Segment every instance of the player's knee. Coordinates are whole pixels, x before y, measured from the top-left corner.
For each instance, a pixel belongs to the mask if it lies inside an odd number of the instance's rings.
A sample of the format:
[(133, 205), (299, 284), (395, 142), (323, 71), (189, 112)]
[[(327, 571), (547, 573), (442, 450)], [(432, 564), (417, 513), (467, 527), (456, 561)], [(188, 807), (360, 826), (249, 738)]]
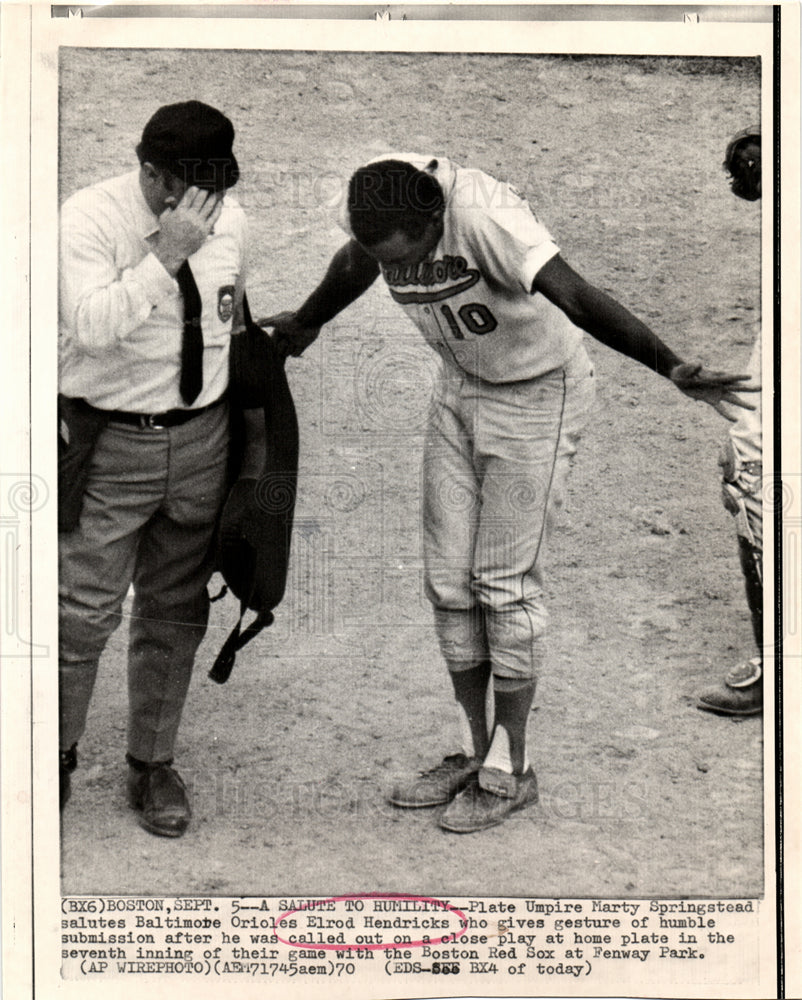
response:
[(448, 611), (460, 611), (469, 609), (477, 603), (473, 592), (469, 575), (455, 573), (429, 572), (425, 580), (425, 594), (432, 605), (437, 609)]
[(494, 689), (498, 691), (514, 691), (526, 686), (537, 682), (539, 678), (539, 665), (531, 658), (520, 657), (516, 658), (511, 657), (501, 658), (495, 657), (492, 664)]
[(497, 577), (478, 574), (471, 580), (471, 590), (476, 602), (491, 613), (504, 614), (516, 614), (522, 609), (536, 617), (545, 616), (546, 612), (543, 604), (541, 591), (522, 580), (520, 576), (510, 577)]

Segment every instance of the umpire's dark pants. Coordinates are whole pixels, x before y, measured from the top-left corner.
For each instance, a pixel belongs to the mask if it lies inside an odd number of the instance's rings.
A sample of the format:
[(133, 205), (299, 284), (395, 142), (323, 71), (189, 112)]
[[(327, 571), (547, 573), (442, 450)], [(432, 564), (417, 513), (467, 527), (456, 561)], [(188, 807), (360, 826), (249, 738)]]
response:
[(213, 570), (211, 544), (217, 515), (224, 498), (228, 444), (228, 407), (224, 403), (170, 429), (152, 429), (112, 422), (101, 434), (94, 454), (79, 527), (59, 538), (60, 748), (67, 749), (82, 737), (101, 652), (121, 620), (123, 601), (133, 582), (134, 592), (128, 655), (129, 720), (128, 749), (131, 755), (146, 762), (171, 761), (196, 651), (204, 635), (208, 616), (207, 584)]

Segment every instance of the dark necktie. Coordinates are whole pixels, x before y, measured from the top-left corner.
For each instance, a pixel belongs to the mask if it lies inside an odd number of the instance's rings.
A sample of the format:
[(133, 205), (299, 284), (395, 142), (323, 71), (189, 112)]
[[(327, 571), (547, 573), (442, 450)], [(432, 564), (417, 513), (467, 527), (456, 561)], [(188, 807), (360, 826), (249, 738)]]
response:
[(203, 383), (203, 340), (201, 322), (202, 301), (188, 261), (184, 260), (178, 271), (176, 277), (183, 300), (183, 313), (184, 317), (181, 356), (181, 367), (179, 387), (182, 398), (187, 405), (191, 405), (200, 393)]

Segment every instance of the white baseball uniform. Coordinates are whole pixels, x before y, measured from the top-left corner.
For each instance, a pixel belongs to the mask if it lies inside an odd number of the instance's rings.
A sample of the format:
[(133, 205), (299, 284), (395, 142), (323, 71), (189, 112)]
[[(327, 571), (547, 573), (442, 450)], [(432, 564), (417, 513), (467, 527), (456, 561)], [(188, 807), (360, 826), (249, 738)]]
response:
[[(762, 462), (762, 407), (758, 393), (755, 411), (740, 409), (738, 418), (730, 427), (720, 460), (723, 467), (722, 494), (725, 507), (734, 517), (739, 546), (739, 553), (756, 644), (762, 654), (763, 632), (763, 536), (762, 527), (763, 487)], [(754, 384), (761, 384), (760, 343), (759, 337), (753, 348), (747, 370)]]
[[(400, 304), (444, 362), (432, 403), (424, 451), (424, 546), (427, 594), (433, 604), (438, 635), (446, 661), (457, 668), (490, 659), (495, 675), (523, 680), (537, 676), (547, 615), (543, 602), (540, 562), (545, 540), (594, 391), (593, 372), (582, 343), (582, 333), (545, 296), (530, 293), (539, 269), (560, 250), (516, 190), (478, 170), (463, 168), (445, 158), (407, 154), (387, 154), (373, 160), (403, 160), (433, 174), (444, 192), (443, 238), (425, 260), (408, 267), (381, 268), (392, 298)], [(340, 224), (351, 235), (345, 199), (338, 210)]]
[[(725, 506), (735, 515), (737, 533), (751, 544), (762, 555), (762, 409), (759, 394), (756, 394), (756, 410), (738, 409), (738, 420), (731, 423), (720, 460), (723, 467), (723, 489)], [(761, 375), (760, 342), (759, 338), (754, 345), (746, 371), (752, 378), (752, 385), (760, 385)]]

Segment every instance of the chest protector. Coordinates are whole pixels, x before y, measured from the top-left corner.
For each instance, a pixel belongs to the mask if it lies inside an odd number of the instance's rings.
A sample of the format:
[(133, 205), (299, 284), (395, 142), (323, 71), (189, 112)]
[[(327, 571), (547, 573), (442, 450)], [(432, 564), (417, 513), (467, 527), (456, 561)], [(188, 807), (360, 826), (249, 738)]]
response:
[[(245, 330), (231, 337), (229, 387), (231, 420), (230, 479), (232, 484), (221, 514), (217, 539), (217, 567), (226, 584), (240, 602), (240, 618), (224, 644), (209, 674), (210, 679), (222, 684), (229, 678), (237, 651), (273, 621), (273, 611), (285, 596), (297, 483), (299, 436), (297, 418), (282, 359), (268, 334), (253, 322), (246, 298), (244, 305)], [(257, 454), (262, 468), (259, 475), (241, 475), (243, 456)], [(249, 609), (257, 613), (255, 619), (243, 629), (243, 618)], [(262, 419), (251, 419), (257, 414), (260, 410)]]

